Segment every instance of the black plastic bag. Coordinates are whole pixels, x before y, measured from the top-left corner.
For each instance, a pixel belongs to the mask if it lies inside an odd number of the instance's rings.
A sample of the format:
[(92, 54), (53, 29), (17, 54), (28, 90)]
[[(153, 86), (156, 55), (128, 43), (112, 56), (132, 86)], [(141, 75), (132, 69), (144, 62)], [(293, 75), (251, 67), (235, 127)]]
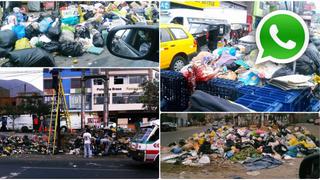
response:
[(86, 26), (80, 26), (76, 27), (75, 39), (76, 38), (90, 38), (90, 32), (88, 27)]
[(6, 49), (0, 48), (0, 58), (6, 57), (8, 55), (8, 51)]
[(81, 43), (77, 42), (64, 42), (66, 43), (62, 43), (60, 49), (60, 53), (64, 56), (70, 56), (75, 57), (80, 56), (84, 53), (83, 50), (83, 45)]
[(25, 28), (26, 39), (27, 37), (29, 40), (33, 37), (37, 37), (40, 33), (39, 29), (35, 29), (31, 24), (29, 25)]
[(52, 26), (48, 29), (47, 36), (52, 40), (59, 40), (59, 39), (61, 32), (61, 25), (59, 21), (54, 25), (56, 26)]
[(60, 43), (55, 41), (50, 41), (52, 42), (44, 43), (43, 43), (41, 48), (45, 50), (50, 53), (55, 52), (59, 52), (60, 50)]
[(94, 17), (94, 15), (93, 11), (88, 11), (83, 15), (85, 16), (83, 16), (85, 20), (87, 20), (92, 17)]
[(15, 41), (16, 43), (17, 38), (14, 32), (10, 30), (3, 30), (5, 31), (0, 31), (0, 47), (2, 48), (10, 51), (13, 50), (13, 49), (15, 45)]
[(55, 65), (54, 57), (50, 54), (40, 48), (32, 48), (28, 49), (24, 49), (10, 52), (8, 57), (9, 57), (10, 60), (9, 61), (13, 66), (18, 67), (54, 67)]
[(93, 40), (93, 45), (96, 47), (103, 47), (104, 45), (104, 41), (102, 36), (101, 33), (96, 33), (95, 35), (94, 33)]

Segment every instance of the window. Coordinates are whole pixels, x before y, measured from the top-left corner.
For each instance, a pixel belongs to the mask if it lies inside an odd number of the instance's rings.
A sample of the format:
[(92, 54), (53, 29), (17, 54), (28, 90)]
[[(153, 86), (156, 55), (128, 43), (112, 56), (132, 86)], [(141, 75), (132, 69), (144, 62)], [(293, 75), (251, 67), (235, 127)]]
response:
[(177, 39), (186, 39), (188, 36), (187, 35), (182, 29), (178, 28), (172, 28), (170, 29), (173, 34), (176, 40)]
[(122, 76), (114, 76), (114, 84), (124, 84), (124, 78), (126, 77)]
[(168, 31), (165, 29), (161, 29), (160, 32), (160, 41), (163, 42), (167, 42), (172, 40), (170, 35)]
[(140, 98), (140, 97), (142, 93), (113, 93), (112, 97), (113, 103), (114, 104), (130, 104), (141, 103)]
[(159, 138), (159, 129), (157, 129), (155, 133), (149, 138), (149, 142), (154, 142), (158, 140)]
[(81, 79), (79, 78), (75, 78), (71, 79), (71, 88), (81, 88)]
[(104, 104), (104, 94), (94, 94), (94, 104)]
[(171, 23), (183, 25), (183, 17), (175, 17), (171, 22)]
[(129, 76), (129, 84), (141, 84), (147, 80), (147, 77), (144, 75), (136, 75), (134, 76)]
[(103, 85), (103, 80), (101, 79), (94, 79), (93, 83), (95, 84), (93, 85)]
[(44, 82), (44, 89), (52, 89), (52, 79), (45, 79)]

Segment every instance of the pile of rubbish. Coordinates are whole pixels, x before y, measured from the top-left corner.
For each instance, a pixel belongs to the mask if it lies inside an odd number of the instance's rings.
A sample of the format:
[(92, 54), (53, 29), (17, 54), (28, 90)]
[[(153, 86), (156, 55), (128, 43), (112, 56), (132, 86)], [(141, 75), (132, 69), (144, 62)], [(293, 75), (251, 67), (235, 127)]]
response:
[(9, 156), (23, 154), (46, 154), (48, 153), (48, 149), (47, 145), (48, 141), (48, 136), (44, 135), (33, 135), (32, 137), (26, 136), (28, 135), (22, 136), (2, 136), (4, 135), (0, 136), (0, 157), (3, 156)]
[(257, 58), (258, 52), (253, 35), (249, 35), (240, 39), (238, 44), (228, 47), (218, 48), (212, 52), (202, 51), (192, 59), (190, 63), (184, 67), (180, 71), (188, 81), (192, 90), (196, 87), (196, 82), (207, 81), (217, 78), (238, 81), (242, 82), (245, 85), (258, 86), (262, 86), (266, 84), (266, 81), (270, 81), (273, 85), (285, 90), (296, 89), (301, 89), (311, 87), (315, 87), (319, 82), (315, 77), (320, 77), (320, 52), (316, 47), (315, 43), (319, 43), (318, 41), (310, 43), (306, 51), (296, 62), (295, 73), (293, 70), (293, 62), (287, 65), (277, 64), (270, 61), (258, 64), (254, 64)]
[[(52, 153), (53, 148), (51, 141), (48, 149), (48, 136), (45, 134), (35, 134), (33, 135), (26, 135), (22, 136), (16, 135), (0, 135), (0, 156), (10, 156), (22, 154), (47, 154)], [(109, 155), (110, 154), (114, 155), (121, 154), (127, 154), (129, 141), (133, 134), (125, 133), (120, 133), (116, 135), (112, 132), (103, 130), (96, 129), (92, 129), (92, 146), (93, 154), (97, 156)], [(66, 134), (62, 134), (61, 143), (62, 150), (65, 154), (74, 155), (78, 155), (83, 154), (83, 141), (82, 134), (85, 132), (78, 132), (80, 133)], [(105, 145), (102, 140), (108, 137), (111, 144), (108, 152), (104, 152), (105, 150)], [(107, 137), (106, 134), (110, 134)]]
[(178, 143), (174, 142), (169, 144), (169, 148), (167, 153), (163, 153), (162, 157), (162, 161), (166, 163), (179, 164), (191, 166), (201, 166), (210, 164), (222, 158), (235, 162), (241, 163), (248, 171), (254, 171), (260, 169), (276, 167), (283, 164), (283, 160), (303, 157), (316, 152), (320, 152), (319, 144), (319, 140), (303, 127), (298, 126), (294, 127), (286, 127), (282, 125), (275, 124), (269, 127), (263, 126), (259, 128), (256, 126), (252, 125), (248, 127), (235, 127), (228, 125), (223, 125), (219, 127), (214, 126), (204, 132), (197, 133), (187, 139), (180, 139)]
[[(55, 61), (52, 53), (59, 55), (70, 57), (76, 57), (81, 56), (85, 53), (100, 54), (103, 52), (107, 39), (108, 32), (114, 27), (122, 25), (133, 24), (151, 24), (157, 21), (159, 16), (157, 4), (152, 2), (130, 1), (132, 2), (103, 2), (94, 4), (90, 2), (81, 4), (57, 2), (59, 5), (59, 10), (54, 10), (54, 2), (46, 2), (46, 4), (52, 3), (52, 11), (40, 12), (40, 1), (28, 2), (28, 7), (14, 7), (12, 12), (6, 16), (0, 31), (0, 57), (5, 63), (1, 66), (10, 67), (50, 67), (55, 66)], [(36, 12), (32, 13), (28, 10)]]

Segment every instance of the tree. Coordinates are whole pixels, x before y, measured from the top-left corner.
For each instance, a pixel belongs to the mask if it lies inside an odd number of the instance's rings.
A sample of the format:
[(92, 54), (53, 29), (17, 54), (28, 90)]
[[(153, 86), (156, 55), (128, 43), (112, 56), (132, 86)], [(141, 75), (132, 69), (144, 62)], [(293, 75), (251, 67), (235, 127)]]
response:
[(146, 110), (154, 112), (158, 112), (159, 108), (159, 85), (158, 81), (154, 80), (148, 80), (141, 84), (140, 87), (142, 87), (143, 91), (143, 95), (141, 97), (140, 95), (140, 100), (143, 104), (143, 108)]

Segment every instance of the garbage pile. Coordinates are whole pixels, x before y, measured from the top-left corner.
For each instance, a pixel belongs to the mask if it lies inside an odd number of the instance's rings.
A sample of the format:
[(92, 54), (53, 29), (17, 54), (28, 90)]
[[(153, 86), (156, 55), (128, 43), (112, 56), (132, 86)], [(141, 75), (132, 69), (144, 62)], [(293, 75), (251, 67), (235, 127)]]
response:
[[(28, 7), (14, 7), (11, 13), (6, 16), (0, 31), (0, 57), (5, 63), (1, 66), (9, 67), (13, 66), (18, 67), (50, 67), (55, 66), (55, 61), (52, 53), (59, 55), (70, 57), (77, 57), (82, 55), (87, 52), (94, 54), (100, 54), (103, 52), (107, 39), (108, 32), (114, 27), (122, 25), (133, 24), (151, 24), (157, 21), (159, 16), (157, 4), (152, 2), (131, 1), (129, 2), (102, 2), (94, 4), (90, 2), (84, 3), (71, 3), (55, 2), (60, 5), (59, 10), (52, 10), (45, 12), (40, 12), (40, 1), (36, 2), (28, 2)], [(31, 14), (28, 10), (35, 12)], [(46, 2), (46, 4), (54, 2)]]
[(180, 139), (178, 143), (174, 142), (169, 144), (169, 152), (162, 154), (162, 161), (166, 163), (179, 164), (191, 166), (199, 166), (208, 165), (220, 159), (227, 159), (233, 162), (241, 163), (248, 171), (252, 171), (260, 169), (276, 167), (283, 164), (283, 160), (302, 157), (320, 151), (319, 144), (319, 140), (303, 127), (298, 126), (289, 128), (282, 125), (273, 125), (269, 127), (264, 127), (259, 128), (255, 126), (243, 127), (235, 127), (224, 125), (220, 127), (214, 127), (204, 132), (197, 133), (187, 139)]
[[(35, 134), (33, 135), (26, 135), (22, 136), (16, 135), (0, 135), (0, 156), (9, 156), (23, 154), (48, 154), (52, 153), (53, 149), (52, 140), (48, 148), (48, 135), (44, 134)], [(113, 131), (97, 129), (91, 129), (92, 137), (92, 146), (93, 154), (97, 156), (109, 155), (128, 154), (128, 149), (129, 139), (134, 135), (131, 133), (120, 133)], [(62, 150), (65, 154), (74, 155), (78, 155), (83, 154), (83, 140), (82, 136), (83, 132), (78, 132), (80, 133), (61, 134), (61, 146)], [(105, 152), (106, 148), (106, 142), (107, 138), (110, 145), (107, 152)], [(57, 148), (57, 146), (54, 147)]]
[(24, 136), (0, 136), (0, 157), (7, 156), (17, 155), (22, 154), (46, 154), (48, 153), (47, 144), (48, 140), (48, 136), (44, 135), (33, 135), (30, 139), (30, 137), (26, 135)]
[(191, 89), (195, 89), (196, 82), (207, 81), (217, 78), (238, 81), (242, 82), (245, 85), (258, 86), (262, 86), (266, 84), (266, 80), (272, 82), (271, 84), (285, 90), (300, 89), (310, 87), (314, 87), (320, 82), (314, 78), (320, 75), (320, 52), (317, 48), (315, 43), (320, 43), (320, 41), (313, 39), (314, 42), (309, 43), (309, 45), (306, 51), (296, 62), (295, 73), (293, 70), (293, 63), (289, 63), (288, 65), (277, 64), (269, 61), (264, 63), (256, 64), (258, 52), (253, 35), (249, 35), (240, 39), (238, 44), (232, 46), (228, 46), (216, 49), (212, 52), (202, 51), (192, 59), (190, 63), (184, 67), (180, 71), (188, 81)]

